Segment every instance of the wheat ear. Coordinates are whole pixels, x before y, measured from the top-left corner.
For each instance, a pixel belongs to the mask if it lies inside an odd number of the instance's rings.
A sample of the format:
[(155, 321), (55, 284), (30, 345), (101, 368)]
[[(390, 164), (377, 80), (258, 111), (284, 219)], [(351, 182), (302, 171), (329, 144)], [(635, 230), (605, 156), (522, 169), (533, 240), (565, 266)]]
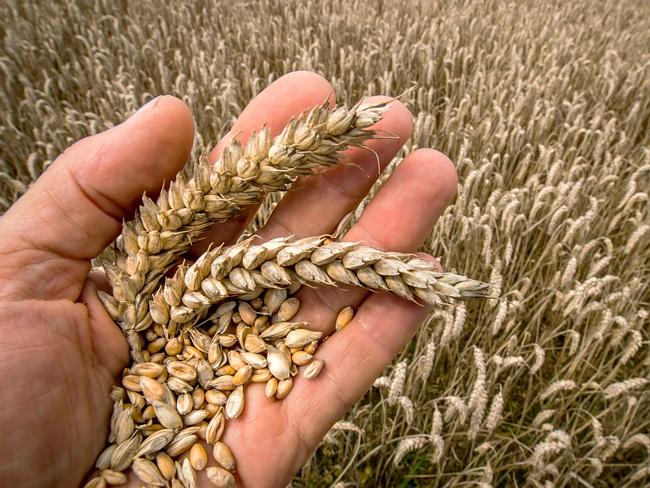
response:
[(169, 189), (163, 189), (155, 202), (145, 195), (133, 219), (124, 223), (122, 234), (116, 241), (111, 259), (102, 261), (113, 290), (113, 303), (103, 302), (118, 312), (112, 316), (125, 332), (146, 329), (150, 323), (147, 304), (163, 275), (177, 259), (213, 222), (224, 220), (240, 212), (243, 207), (260, 201), (267, 192), (287, 190), (298, 177), (312, 173), (316, 167), (334, 165), (340, 160), (341, 152), (352, 146), (362, 147), (365, 141), (375, 136), (376, 132), (367, 128), (377, 122), (388, 109), (388, 101), (379, 103), (358, 103), (350, 109), (344, 106), (329, 111), (326, 102), (290, 121), (281, 134), (273, 138), (267, 126), (254, 133), (244, 146), (234, 139), (213, 166), (204, 159), (194, 165), (194, 176), (189, 180), (180, 175), (170, 184)]
[(157, 291), (150, 303), (150, 311), (153, 321), (168, 328), (170, 335), (174, 335), (179, 325), (192, 322), (212, 305), (229, 296), (247, 297), (256, 295), (263, 289), (288, 287), (297, 283), (309, 285), (345, 285), (362, 287), (375, 291), (387, 291), (409, 300), (419, 300), (431, 304), (441, 303), (451, 298), (461, 299), (486, 296), (488, 287), (485, 283), (452, 273), (440, 273), (432, 264), (411, 254), (388, 252), (352, 242), (334, 242), (325, 237), (310, 237), (296, 241), (286, 238), (279, 238), (255, 245), (253, 237), (230, 247), (208, 250), (190, 267), (180, 266), (172, 278), (167, 278), (163, 287)]

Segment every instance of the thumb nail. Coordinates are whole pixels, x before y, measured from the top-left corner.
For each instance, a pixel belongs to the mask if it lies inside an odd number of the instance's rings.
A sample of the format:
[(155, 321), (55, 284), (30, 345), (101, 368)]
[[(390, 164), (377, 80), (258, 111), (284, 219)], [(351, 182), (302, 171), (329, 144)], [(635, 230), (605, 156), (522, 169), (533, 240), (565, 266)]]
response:
[(152, 108), (157, 104), (161, 97), (159, 96), (158, 96), (148, 102), (137, 110), (129, 119), (130, 120), (136, 119), (139, 115)]

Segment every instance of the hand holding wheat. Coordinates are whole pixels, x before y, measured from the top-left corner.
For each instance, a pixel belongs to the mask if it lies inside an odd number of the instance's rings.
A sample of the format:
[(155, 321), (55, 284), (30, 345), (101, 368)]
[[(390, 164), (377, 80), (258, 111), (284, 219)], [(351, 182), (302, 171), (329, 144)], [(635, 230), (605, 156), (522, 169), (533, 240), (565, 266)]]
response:
[[(128, 218), (143, 192), (156, 193), (164, 179), (169, 182), (189, 157), (194, 127), (187, 107), (172, 97), (161, 97), (122, 125), (73, 145), (0, 220), (0, 307), (4, 319), (0, 336), (0, 360), (3, 366), (0, 384), (0, 425), (5, 433), (0, 478), (12, 486), (75, 485), (81, 481), (103, 446), (111, 404), (108, 392), (127, 364), (127, 343), (101, 304), (95, 291), (106, 286), (101, 276), (90, 273), (90, 260), (118, 235), (122, 219)], [(339, 310), (351, 304), (357, 311), (352, 323), (327, 340), (318, 350), (327, 365), (322, 375), (311, 381), (297, 381), (290, 396), (282, 403), (266, 400), (263, 385), (251, 385), (245, 394), (255, 406), (230, 423), (223, 437), (237, 458), (239, 481), (245, 486), (284, 486), (297, 471), (333, 423), (362, 396), (395, 353), (406, 344), (429, 309), (391, 295), (329, 288), (300, 290), (301, 310), (294, 320), (308, 319), (312, 328), (331, 334)], [(396, 136), (367, 142), (372, 151), (356, 147), (345, 152), (344, 164), (328, 170), (321, 176), (300, 178), (259, 233), (264, 240), (290, 235), (301, 237), (333, 233), (340, 219), (354, 208), (374, 183), (379, 165), (386, 166), (409, 136), (412, 126), (411, 114), (396, 100), (375, 128)], [(392, 251), (412, 251), (420, 244), (455, 192), (456, 176), (453, 166), (442, 154), (426, 149), (413, 152), (397, 169), (343, 240), (361, 242)], [(244, 141), (265, 122), (277, 134), (290, 118), (321, 102), (333, 93), (330, 84), (312, 73), (295, 73), (279, 79), (251, 102), (230, 132), (211, 154), (210, 160), (215, 162), (232, 136)], [(254, 205), (234, 221), (206, 225), (212, 242), (234, 242), (252, 213)], [(207, 485), (205, 478), (199, 478), (199, 486)]]

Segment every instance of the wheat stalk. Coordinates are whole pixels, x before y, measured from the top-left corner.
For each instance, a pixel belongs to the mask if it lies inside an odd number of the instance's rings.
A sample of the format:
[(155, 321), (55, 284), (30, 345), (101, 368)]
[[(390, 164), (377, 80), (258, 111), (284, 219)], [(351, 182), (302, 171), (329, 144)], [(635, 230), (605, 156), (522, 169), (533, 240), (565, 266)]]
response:
[(268, 125), (253, 133), (246, 144), (242, 145), (235, 139), (225, 148), (220, 159), (212, 166), (203, 158), (194, 165), (194, 175), (190, 180), (179, 174), (167, 189), (163, 189), (155, 201), (144, 195), (140, 206), (133, 219), (124, 223), (122, 234), (116, 241), (111, 259), (102, 262), (113, 290), (115, 300), (113, 317), (124, 331), (143, 330), (151, 323), (147, 308), (149, 299), (164, 274), (189, 247), (213, 222), (225, 220), (239, 213), (244, 207), (259, 202), (267, 192), (287, 190), (297, 178), (313, 173), (315, 168), (334, 165), (340, 161), (342, 151), (353, 146), (362, 147), (365, 141), (376, 136), (376, 132), (367, 128), (379, 120), (389, 107), (387, 102), (358, 103), (350, 109), (342, 106), (330, 111), (326, 102), (291, 120), (279, 135), (273, 138)]

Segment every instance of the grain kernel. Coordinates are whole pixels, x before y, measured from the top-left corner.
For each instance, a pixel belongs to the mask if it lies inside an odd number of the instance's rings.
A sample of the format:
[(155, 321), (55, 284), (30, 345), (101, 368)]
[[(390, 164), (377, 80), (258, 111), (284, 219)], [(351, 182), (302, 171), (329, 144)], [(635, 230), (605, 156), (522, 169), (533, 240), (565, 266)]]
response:
[(228, 446), (222, 442), (215, 442), (213, 450), (213, 456), (216, 461), (224, 468), (229, 471), (234, 471), (236, 467), (236, 464), (234, 456), (232, 452)]
[(191, 466), (196, 470), (199, 471), (203, 470), (207, 464), (207, 454), (205, 449), (202, 445), (197, 443), (193, 445), (190, 451), (189, 457)]
[(349, 306), (342, 309), (338, 314), (336, 319), (335, 328), (337, 331), (342, 329), (350, 323), (354, 315), (354, 311), (352, 307)]

